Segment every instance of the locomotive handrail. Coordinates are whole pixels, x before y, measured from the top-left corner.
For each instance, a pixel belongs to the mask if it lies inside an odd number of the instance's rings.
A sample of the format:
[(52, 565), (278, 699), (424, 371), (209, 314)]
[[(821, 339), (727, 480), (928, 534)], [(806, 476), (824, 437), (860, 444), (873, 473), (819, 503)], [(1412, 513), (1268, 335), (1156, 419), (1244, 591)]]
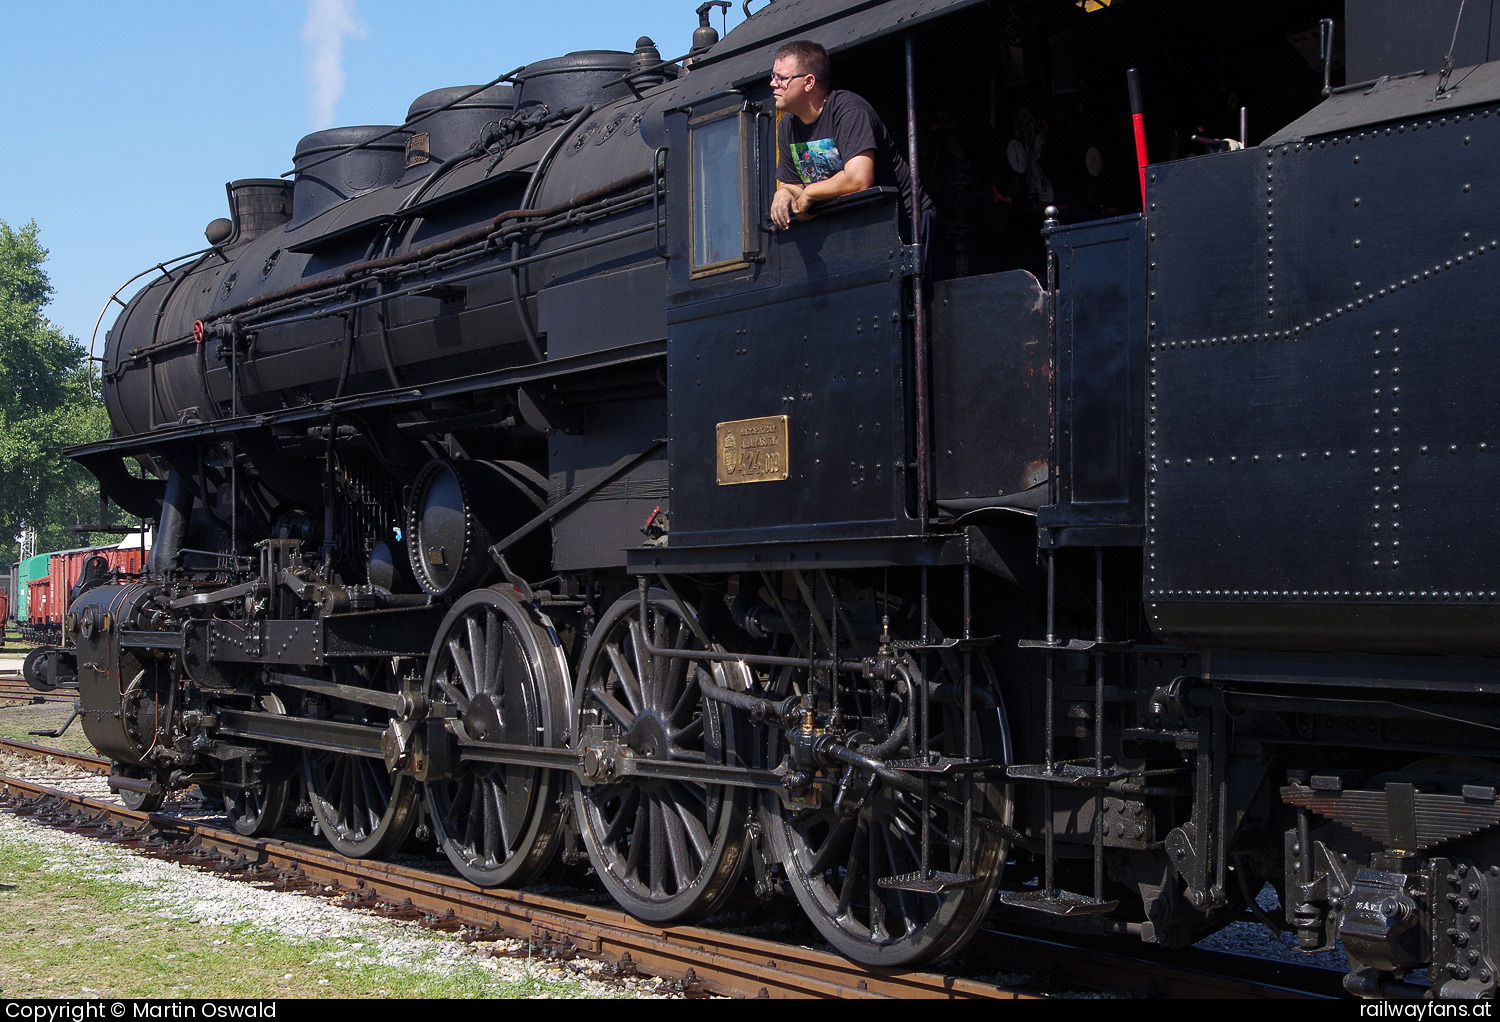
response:
[[(536, 210), (520, 209), (505, 211), (493, 218), (490, 223), (420, 249), (395, 256), (367, 260), (349, 267), (337, 274), (309, 281), (288, 288), (258, 296), (207, 317), (203, 322), (211, 323), (300, 295), (315, 295), (322, 289), (348, 288), (350, 274), (365, 273), (417, 263), (468, 244), (483, 242), (478, 252), (482, 252), (504, 223), (522, 220), (541, 220), (597, 202), (604, 203), (598, 208), (601, 212), (612, 208), (600, 198), (649, 178), (649, 171), (626, 177), (576, 197), (568, 202)], [(622, 206), (644, 199), (643, 189), (640, 194), (626, 193), (614, 201)], [(443, 196), (407, 211), (416, 215), (450, 197)], [(185, 335), (162, 344), (180, 343), (189, 338)], [(133, 354), (148, 348), (133, 349)]]
[[(771, 122), (771, 137), (773, 146), (776, 145), (775, 122), (761, 104), (754, 104), (752, 118), (753, 131), (750, 143), (753, 159), (752, 201), (759, 203), (768, 193), (764, 163), (761, 124), (763, 119)], [(753, 108), (747, 97), (741, 109), (741, 114)], [(768, 218), (768, 214), (762, 218), (763, 224)], [(768, 189), (773, 194), (775, 189)]]
[(652, 167), (653, 181), (653, 220), (656, 227), (655, 250), (659, 257), (663, 259), (669, 259), (662, 233), (664, 225), (661, 214), (661, 189), (657, 183), (662, 179), (662, 159), (669, 151), (669, 146), (660, 146), (654, 151)]
[(93, 391), (92, 363), (103, 361), (103, 355), (95, 356), (94, 351), (98, 330), (111, 302), (118, 304), (123, 308), (128, 308), (128, 303), (118, 298), (119, 293), (145, 275), (157, 271), (170, 276), (171, 272), (170, 267), (218, 250), (219, 246), (212, 246), (174, 258), (164, 260), (135, 274), (116, 288), (102, 306), (90, 335), (87, 360), (91, 367), (86, 376), (90, 397), (97, 397)]
[[(607, 201), (612, 193), (641, 181), (651, 181), (650, 171), (641, 171), (552, 207), (510, 210), (497, 215), (490, 223), (447, 240), (396, 256), (374, 259), (350, 267), (339, 273), (250, 299), (206, 318), (204, 323), (214, 323), (278, 303), (292, 300), (313, 301), (325, 294), (331, 295), (358, 287), (367, 277), (351, 284), (350, 275), (357, 273), (372, 274), (385, 269), (427, 273), (446, 264), (435, 257), (451, 252), (448, 261), (459, 262), (476, 258), (488, 251), (496, 238), (506, 236), (501, 224), (530, 220), (544, 222), (549, 218), (590, 208), (598, 215), (615, 212), (645, 201), (647, 188), (658, 188), (656, 181)], [(605, 244), (652, 228), (648, 226), (577, 243), (538, 257), (524, 257), (518, 265), (565, 252), (577, 251), (595, 244)], [(510, 262), (491, 263), (471, 276), (510, 268)], [(184, 343), (195, 339), (188, 335), (161, 342), (160, 347)], [(408, 295), (412, 289), (388, 293), (376, 301)], [(132, 349), (132, 357), (157, 347)], [(358, 305), (343, 305), (341, 309), (354, 308)], [(434, 261), (425, 266), (419, 265), (429, 259)], [(542, 225), (533, 222), (531, 230)], [(452, 276), (447, 280), (467, 279)], [(467, 244), (473, 251), (462, 249)]]
[(927, 531), (931, 510), (929, 503), (931, 480), (931, 445), (929, 432), (928, 349), (925, 291), (927, 282), (925, 243), (922, 226), (921, 198), (924, 192), (920, 170), (915, 85), (915, 62), (912, 31), (908, 30), (903, 36), (907, 135), (907, 160), (911, 200), (909, 214), (910, 241), (918, 250), (911, 277), (912, 286), (913, 410), (916, 469), (916, 510), (920, 531)]
[[(443, 283), (451, 283), (499, 272), (616, 241), (655, 230), (655, 224), (644, 224), (607, 235), (540, 253), (492, 264), (444, 278)], [(431, 285), (430, 281), (375, 297), (341, 304), (336, 307), (282, 319), (254, 321), (260, 326), (280, 326), (334, 316), (361, 307), (408, 295)]]
[[(503, 261), (443, 278), (442, 283), (450, 283), (509, 269), (513, 266), (521, 266), (625, 239), (655, 229), (655, 224), (645, 224), (612, 233), (511, 261)], [(249, 317), (245, 321), (263, 326), (280, 326), (343, 314), (361, 307), (415, 294), (432, 286), (433, 282), (425, 281), (397, 291), (388, 292), (374, 297), (341, 304), (335, 307), (293, 317), (272, 320)], [(330, 284), (326, 291), (314, 291), (304, 294), (282, 294), (276, 301), (295, 301), (306, 304), (332, 300), (340, 293), (352, 293), (368, 283), (368, 278), (354, 283)], [(193, 334), (186, 334), (154, 344), (135, 348), (128, 353), (131, 359), (139, 358), (178, 346), (198, 342)], [(266, 304), (263, 298), (246, 303), (243, 311), (227, 310), (212, 318), (216, 321), (253, 311), (257, 305)], [(435, 263), (419, 270), (425, 273), (442, 267)], [(276, 309), (271, 309), (261, 314), (268, 317), (276, 315)], [(476, 253), (455, 261), (468, 261), (481, 253)], [(644, 193), (631, 201), (645, 201)]]

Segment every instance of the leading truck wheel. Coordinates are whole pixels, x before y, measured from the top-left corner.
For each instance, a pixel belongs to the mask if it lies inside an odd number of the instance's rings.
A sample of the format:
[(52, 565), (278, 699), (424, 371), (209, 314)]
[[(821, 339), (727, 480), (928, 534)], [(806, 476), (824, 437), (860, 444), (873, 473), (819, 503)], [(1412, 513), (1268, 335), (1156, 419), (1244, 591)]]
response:
[[(270, 835), (278, 829), (284, 816), (291, 789), (291, 777), (281, 763), (273, 760), (260, 766), (259, 776), (255, 783), (242, 787), (220, 787), (217, 792), (223, 801), (226, 817), (237, 834), (248, 837), (261, 837)], [(260, 698), (261, 709), (269, 713), (286, 714), (286, 707), (276, 695), (268, 693)], [(274, 757), (281, 754), (273, 749), (270, 754)]]
[(304, 757), (304, 776), (310, 801), (321, 833), (337, 852), (351, 858), (383, 858), (398, 849), (409, 836), (416, 819), (415, 785), (407, 775), (391, 776), (382, 760), (322, 750), (306, 750)]
[[(512, 589), (499, 587), (467, 593), (450, 611), (428, 661), (427, 693), (431, 702), (451, 704), (454, 717), (449, 726), (465, 741), (548, 747), (557, 742), (567, 717), (566, 670), (555, 635), (546, 620), (526, 606)], [(449, 776), (425, 784), (427, 810), (440, 845), (454, 867), (466, 878), (481, 887), (525, 885), (545, 870), (559, 844), (561, 809), (556, 791), (561, 779), (553, 771), (537, 767), (460, 758)]]
[[(128, 809), (141, 812), (155, 812), (161, 809), (166, 799), (166, 789), (159, 783), (153, 784), (153, 790), (147, 791), (119, 788), (116, 792), (124, 806)], [(112, 767), (112, 773), (122, 778), (149, 783), (157, 780), (154, 771), (129, 766), (125, 764), (115, 763)]]
[[(693, 611), (663, 591), (651, 590), (643, 617), (637, 595), (631, 593), (615, 603), (601, 620), (585, 654), (575, 698), (578, 709), (577, 741), (587, 747), (623, 746), (638, 759), (728, 766), (737, 763), (730, 713), (701, 694), (706, 685), (747, 688), (749, 679), (742, 665), (651, 655), (646, 646), (683, 652), (719, 647), (704, 643)], [(631, 914), (655, 924), (704, 917), (720, 904), (739, 878), (745, 841), (745, 800), (742, 790), (729, 785), (631, 775), (575, 787), (575, 809), (592, 864), (611, 895)]]

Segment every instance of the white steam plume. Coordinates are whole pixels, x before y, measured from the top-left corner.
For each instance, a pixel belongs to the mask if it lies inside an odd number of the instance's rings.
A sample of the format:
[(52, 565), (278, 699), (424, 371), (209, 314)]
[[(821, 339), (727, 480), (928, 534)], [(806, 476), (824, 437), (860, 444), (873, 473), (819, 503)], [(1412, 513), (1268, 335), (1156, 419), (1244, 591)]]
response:
[(333, 126), (336, 106), (343, 92), (345, 77), (342, 65), (345, 38), (364, 38), (367, 29), (357, 16), (356, 0), (308, 0), (308, 16), (301, 33), (307, 62), (306, 72), (310, 87), (310, 103), (312, 126), (315, 130)]

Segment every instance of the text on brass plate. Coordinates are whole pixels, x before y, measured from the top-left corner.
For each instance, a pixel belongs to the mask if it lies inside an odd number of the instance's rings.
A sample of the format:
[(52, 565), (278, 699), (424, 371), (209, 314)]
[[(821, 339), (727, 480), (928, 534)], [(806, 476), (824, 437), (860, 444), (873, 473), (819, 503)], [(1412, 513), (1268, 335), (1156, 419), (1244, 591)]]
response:
[(788, 418), (785, 414), (717, 423), (716, 427), (717, 445), (717, 481), (719, 485), (785, 480), (789, 475)]

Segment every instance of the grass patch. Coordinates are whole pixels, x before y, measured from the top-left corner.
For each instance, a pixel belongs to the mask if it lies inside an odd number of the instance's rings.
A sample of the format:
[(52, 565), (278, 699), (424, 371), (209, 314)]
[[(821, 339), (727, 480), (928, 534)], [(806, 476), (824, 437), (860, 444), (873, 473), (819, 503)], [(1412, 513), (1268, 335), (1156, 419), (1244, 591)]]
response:
[(248, 885), (132, 855), (0, 813), (0, 998), (112, 997), (240, 998), (289, 997), (491, 998), (613, 996), (611, 988), (580, 984), (557, 964), (479, 957), (453, 940), (357, 914), (340, 913), (314, 898), (252, 891)]
[(72, 711), (71, 703), (64, 702), (51, 702), (36, 704), (4, 701), (0, 703), (0, 737), (52, 747), (71, 752), (91, 754), (96, 752), (84, 732), (81, 720), (75, 720), (64, 735), (56, 739), (30, 735), (31, 731), (40, 730), (54, 731), (66, 722)]

